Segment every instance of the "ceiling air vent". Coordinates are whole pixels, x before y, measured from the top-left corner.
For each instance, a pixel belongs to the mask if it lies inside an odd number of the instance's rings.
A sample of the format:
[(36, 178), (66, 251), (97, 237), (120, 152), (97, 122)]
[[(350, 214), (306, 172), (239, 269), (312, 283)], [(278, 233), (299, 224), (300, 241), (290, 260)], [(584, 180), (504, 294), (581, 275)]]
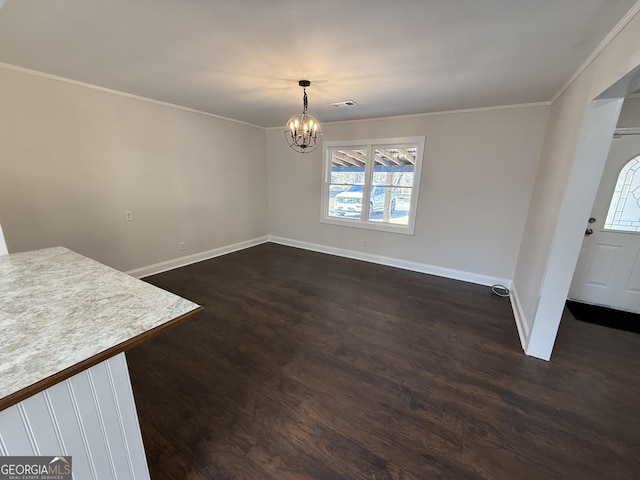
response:
[(345, 101), (344, 101), (332, 103), (330, 105), (336, 108), (351, 107), (358, 105), (355, 101), (351, 100), (347, 100)]

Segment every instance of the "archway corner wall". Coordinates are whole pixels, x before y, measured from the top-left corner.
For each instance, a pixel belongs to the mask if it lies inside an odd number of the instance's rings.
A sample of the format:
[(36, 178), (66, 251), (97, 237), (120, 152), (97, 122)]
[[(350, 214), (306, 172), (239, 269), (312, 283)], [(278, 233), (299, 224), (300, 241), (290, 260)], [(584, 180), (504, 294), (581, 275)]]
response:
[[(623, 97), (636, 85), (633, 79), (640, 60), (640, 3), (639, 1), (607, 39), (607, 43), (600, 52), (568, 85), (553, 101), (543, 148), (512, 285), (512, 304), (523, 349), (527, 355), (546, 360), (550, 359), (566, 298), (582, 241), (582, 231), (591, 208), (610, 144)], [(603, 99), (605, 90), (611, 93)], [(617, 92), (611, 89), (614, 85), (618, 86)]]

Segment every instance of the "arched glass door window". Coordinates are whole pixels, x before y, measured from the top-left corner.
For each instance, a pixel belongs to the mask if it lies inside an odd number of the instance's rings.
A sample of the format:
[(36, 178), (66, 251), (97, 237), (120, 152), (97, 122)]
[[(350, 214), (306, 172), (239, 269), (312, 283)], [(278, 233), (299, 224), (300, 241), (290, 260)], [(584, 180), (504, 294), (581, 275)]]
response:
[(640, 154), (627, 163), (621, 170), (617, 180), (604, 225), (604, 230), (618, 231), (623, 232), (640, 232)]

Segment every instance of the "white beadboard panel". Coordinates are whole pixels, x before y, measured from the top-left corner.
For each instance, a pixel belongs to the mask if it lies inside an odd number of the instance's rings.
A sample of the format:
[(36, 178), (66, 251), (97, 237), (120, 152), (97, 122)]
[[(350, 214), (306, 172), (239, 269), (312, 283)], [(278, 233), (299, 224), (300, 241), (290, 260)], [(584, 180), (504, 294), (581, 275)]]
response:
[(130, 464), (127, 449), (127, 444), (121, 424), (114, 387), (110, 373), (108, 370), (107, 362), (102, 362), (89, 370), (88, 372), (97, 402), (98, 410), (100, 414), (103, 427), (103, 431), (106, 440), (112, 467), (115, 477), (119, 479), (132, 478), (133, 475)]
[(23, 425), (35, 455), (39, 455), (39, 452), (37, 446), (31, 426), (25, 412), (23, 404), (18, 404), (18, 410), (22, 420)]
[(133, 473), (132, 480), (150, 480), (150, 476), (148, 467), (133, 394), (128, 371), (125, 354), (122, 353), (107, 360), (107, 367), (112, 377), (116, 403), (120, 416), (120, 426), (124, 433), (124, 437), (127, 443), (127, 449), (129, 457), (130, 467)]
[(45, 390), (38, 395), (41, 395), (44, 401), (50, 418), (60, 447), (60, 451), (63, 456), (68, 456), (68, 452), (64, 441), (58, 420), (55, 414), (53, 405), (50, 394), (50, 390)]
[(35, 455), (35, 453), (21, 414), (17, 404), (0, 412), (0, 439), (3, 445), (7, 455), (18, 456), (26, 456)]
[(0, 455), (61, 455), (72, 456), (74, 480), (150, 480), (148, 469), (125, 357), (122, 353), (79, 374), (0, 412)]
[(35, 449), (37, 455), (55, 456), (64, 455), (60, 439), (53, 419), (48, 408), (46, 398), (42, 392), (23, 401), (19, 405), (23, 412), (23, 416), (26, 421), (26, 425), (30, 431)]
[(95, 470), (100, 480), (115, 480), (109, 449), (106, 440), (106, 436), (104, 432), (104, 427), (90, 381), (89, 372), (84, 371), (68, 379), (74, 399), (74, 408), (76, 408), (85, 439), (87, 445), (94, 463)]
[(73, 462), (74, 479), (85, 480), (97, 480), (97, 476), (94, 467), (76, 411), (74, 407), (74, 400), (71, 394), (69, 381), (67, 380), (53, 386), (46, 390), (51, 405), (51, 409), (53, 413), (52, 417), (56, 423), (62, 439), (66, 455), (72, 456)]

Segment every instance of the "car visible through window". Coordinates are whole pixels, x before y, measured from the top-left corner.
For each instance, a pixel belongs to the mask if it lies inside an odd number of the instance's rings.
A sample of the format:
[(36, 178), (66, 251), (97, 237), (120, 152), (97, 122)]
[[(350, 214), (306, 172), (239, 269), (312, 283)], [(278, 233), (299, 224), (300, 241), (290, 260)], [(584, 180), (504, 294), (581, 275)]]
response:
[[(355, 213), (360, 214), (362, 210), (363, 185), (353, 185), (345, 191), (338, 193), (335, 197), (336, 199), (334, 207), (338, 215), (344, 215), (350, 213)], [(372, 191), (370, 202), (370, 213), (377, 212), (384, 210), (386, 190), (384, 186), (375, 186)], [(390, 212), (394, 214), (396, 205), (396, 192), (393, 191), (390, 206)]]

